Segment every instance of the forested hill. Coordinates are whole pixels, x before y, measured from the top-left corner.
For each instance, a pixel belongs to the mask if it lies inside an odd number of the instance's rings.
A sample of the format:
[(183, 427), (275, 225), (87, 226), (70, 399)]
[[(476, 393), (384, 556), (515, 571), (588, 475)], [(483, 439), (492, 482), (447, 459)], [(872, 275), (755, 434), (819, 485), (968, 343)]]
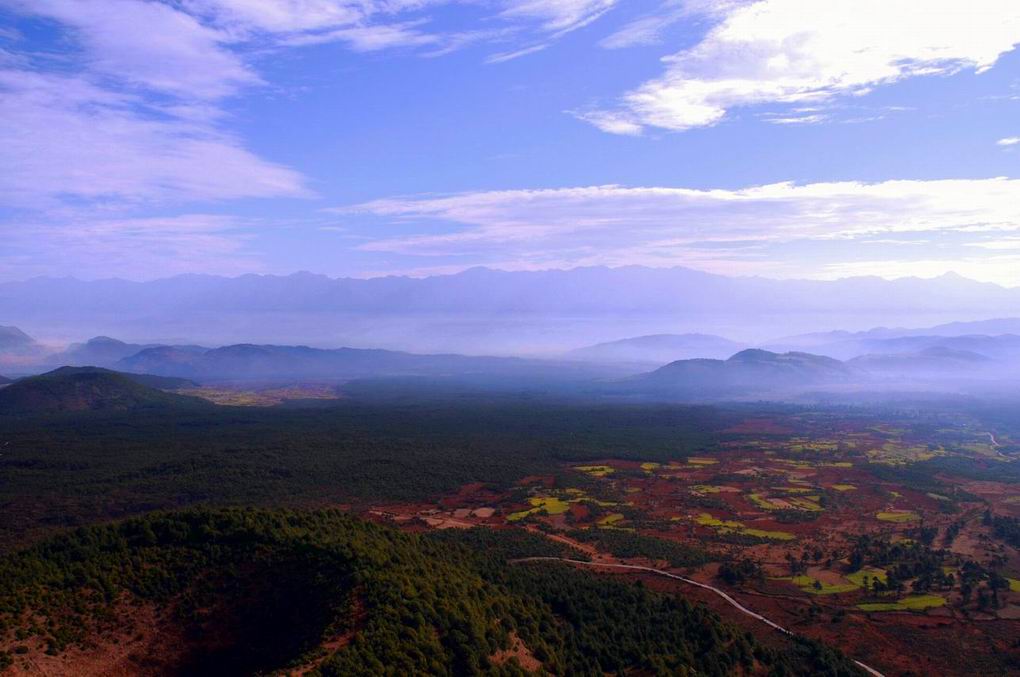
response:
[(87, 411), (123, 411), (146, 408), (191, 408), (213, 406), (203, 400), (162, 391), (158, 388), (186, 385), (187, 380), (139, 375), (129, 375), (94, 367), (62, 367), (45, 374), (22, 379), (0, 390), (0, 415), (27, 415), (49, 413)]
[(46, 671), (74, 665), (102, 666), (102, 672), (165, 674), (252, 674), (297, 667), (320, 675), (517, 675), (532, 671), (556, 674), (855, 675), (860, 673), (843, 657), (808, 641), (791, 641), (782, 649), (765, 647), (705, 609), (682, 600), (557, 564), (510, 565), (507, 556), (560, 553), (562, 547), (523, 532), (418, 536), (367, 523), (337, 511), (298, 512), (230, 509), (151, 515), (112, 525), (80, 529), (0, 559), (0, 666)]

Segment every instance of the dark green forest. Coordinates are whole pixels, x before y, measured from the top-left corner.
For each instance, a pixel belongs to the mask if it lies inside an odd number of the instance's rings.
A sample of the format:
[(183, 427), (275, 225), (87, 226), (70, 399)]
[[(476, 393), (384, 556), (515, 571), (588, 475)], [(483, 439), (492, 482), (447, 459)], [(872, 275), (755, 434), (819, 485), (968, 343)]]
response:
[[(547, 670), (562, 675), (599, 675), (608, 673), (728, 675), (737, 672), (776, 675), (854, 675), (859, 673), (844, 657), (806, 640), (787, 641), (781, 648), (764, 646), (704, 608), (677, 597), (655, 593), (638, 584), (621, 583), (556, 563), (508, 564), (507, 559), (536, 553), (562, 555), (562, 547), (521, 531), (448, 533), (418, 536), (375, 525), (335, 510), (202, 509), (175, 513), (157, 513), (111, 525), (79, 528), (0, 559), (0, 635), (13, 650), (0, 654), (0, 663), (17, 662), (19, 643), (44, 642), (51, 654), (100, 640), (122, 624), (125, 611), (147, 603), (170, 611), (171, 622), (184, 628), (186, 641), (168, 668), (183, 674), (253, 674), (313, 663), (322, 675), (516, 675), (524, 672), (515, 659), (492, 661), (516, 637)], [(320, 643), (338, 635), (349, 640), (331, 655), (321, 655)]]
[(668, 460), (711, 449), (718, 441), (718, 431), (736, 420), (735, 414), (705, 407), (647, 406), (586, 406), (510, 400), (475, 404), (374, 406), (356, 404), (318, 409), (268, 409), (220, 407), (103, 413), (88, 412), (40, 417), (0, 417), (0, 549), (22, 542), (41, 530), (89, 524), (99, 520), (197, 504), (280, 506), (311, 506), (338, 502), (427, 500), (474, 481), (507, 487), (526, 475), (556, 472), (557, 462), (612, 457)]

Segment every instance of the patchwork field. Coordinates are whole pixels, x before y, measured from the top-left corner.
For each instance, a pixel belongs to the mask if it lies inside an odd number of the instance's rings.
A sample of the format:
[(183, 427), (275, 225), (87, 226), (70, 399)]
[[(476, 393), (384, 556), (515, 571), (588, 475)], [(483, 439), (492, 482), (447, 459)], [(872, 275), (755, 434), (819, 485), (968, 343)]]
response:
[[(984, 674), (1008, 674), (1020, 663), (1020, 560), (1017, 542), (1001, 536), (995, 518), (1013, 519), (1020, 508), (1017, 484), (987, 479), (1014, 462), (998, 448), (994, 459), (989, 452), (987, 433), (905, 422), (801, 415), (747, 420), (731, 429), (709, 450), (664, 461), (607, 456), (580, 463), (565, 462), (554, 474), (529, 477), (494, 495), (477, 496), (462, 492), (448, 510), (466, 516), (465, 523), (499, 529), (523, 528), (575, 546), (597, 561), (662, 567), (728, 591), (748, 607), (797, 632), (830, 642), (890, 674), (932, 674), (918, 669), (936, 656), (944, 674), (973, 674), (956, 641), (946, 641), (947, 632), (964, 632), (968, 642), (998, 647)], [(658, 580), (655, 584), (697, 598), (702, 592)], [(965, 459), (970, 469), (982, 480), (954, 473), (952, 464)], [(719, 613), (735, 614), (723, 605)]]

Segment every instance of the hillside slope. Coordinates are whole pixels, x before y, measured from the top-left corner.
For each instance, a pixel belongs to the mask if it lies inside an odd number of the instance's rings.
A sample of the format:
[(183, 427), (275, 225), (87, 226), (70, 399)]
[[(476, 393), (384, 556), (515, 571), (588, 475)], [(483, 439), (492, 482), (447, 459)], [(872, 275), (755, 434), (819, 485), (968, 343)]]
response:
[(211, 406), (205, 401), (162, 391), (152, 386), (179, 387), (187, 383), (179, 379), (167, 379), (160, 377), (141, 378), (95, 367), (62, 367), (44, 374), (22, 379), (0, 390), (0, 414), (22, 415), (48, 413), (86, 411), (120, 411), (145, 408)]
[(763, 646), (703, 607), (560, 565), (514, 566), (506, 558), (561, 553), (563, 548), (535, 535), (517, 532), (483, 538), (484, 548), (472, 549), (472, 534), (435, 537), (404, 534), (333, 511), (222, 510), (150, 515), (115, 525), (81, 529), (0, 560), (0, 664), (58, 673), (63, 671), (162, 675), (256, 674), (291, 668), (323, 675), (524, 675), (526, 669), (562, 674), (663, 674), (860, 675), (845, 658), (814, 643), (792, 640), (779, 649)]
[(657, 334), (623, 339), (579, 348), (566, 353), (568, 358), (580, 360), (610, 362), (642, 362), (663, 364), (682, 359), (703, 358), (718, 359), (727, 358), (742, 349), (743, 345), (719, 336), (703, 334)]
[(623, 385), (633, 391), (684, 396), (717, 396), (744, 393), (760, 393), (773, 390), (845, 382), (859, 375), (854, 369), (835, 359), (806, 353), (794, 352), (780, 354), (758, 349), (749, 349), (740, 352), (725, 360), (697, 359), (676, 361), (653, 371), (628, 380)]

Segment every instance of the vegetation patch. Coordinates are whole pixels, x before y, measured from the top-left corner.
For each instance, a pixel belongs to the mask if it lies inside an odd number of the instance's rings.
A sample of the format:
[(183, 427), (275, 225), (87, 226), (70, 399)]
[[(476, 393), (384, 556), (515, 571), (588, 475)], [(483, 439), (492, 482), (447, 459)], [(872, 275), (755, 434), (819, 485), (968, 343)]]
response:
[(718, 519), (707, 513), (702, 513), (694, 519), (697, 524), (714, 528), (721, 534), (734, 533), (754, 537), (773, 540), (786, 541), (793, 540), (796, 536), (790, 532), (764, 530), (747, 527), (743, 522)]
[(606, 465), (585, 465), (583, 466), (575, 466), (574, 469), (588, 474), (594, 477), (604, 477), (615, 472), (614, 468)]
[(626, 518), (622, 513), (612, 513), (604, 516), (598, 520), (599, 526), (606, 527), (611, 527)]
[(896, 523), (905, 523), (920, 520), (919, 516), (915, 513), (911, 511), (887, 511), (877, 513), (876, 518), (881, 521)]
[(933, 608), (944, 606), (946, 601), (943, 597), (935, 595), (913, 595), (894, 602), (863, 603), (857, 605), (860, 610), (872, 612), (895, 611), (921, 611)]

